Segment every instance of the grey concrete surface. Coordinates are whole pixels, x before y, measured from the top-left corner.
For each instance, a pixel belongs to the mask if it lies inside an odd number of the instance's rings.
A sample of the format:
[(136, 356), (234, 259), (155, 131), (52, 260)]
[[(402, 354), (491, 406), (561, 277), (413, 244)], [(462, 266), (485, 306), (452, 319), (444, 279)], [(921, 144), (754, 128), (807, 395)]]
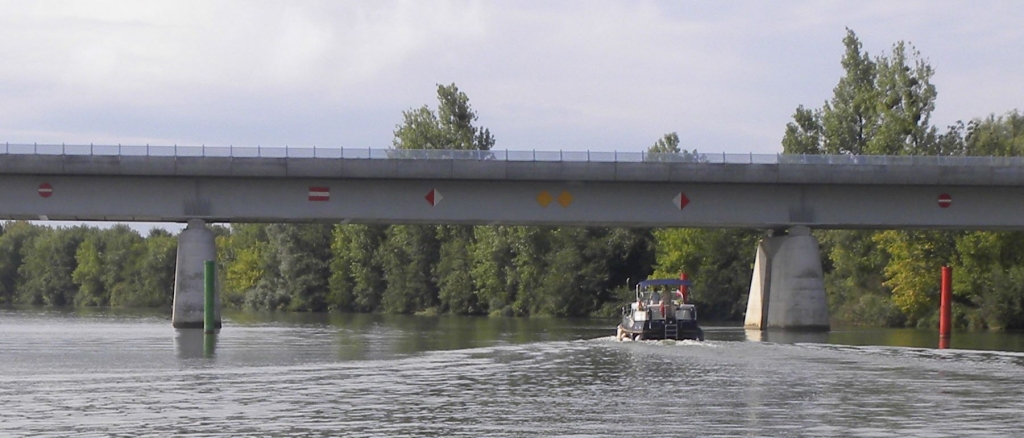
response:
[[(200, 220), (190, 220), (186, 229), (180, 233), (177, 253), (172, 314), (172, 326), (176, 328), (204, 328), (205, 286), (205, 261), (216, 260), (215, 234)], [(222, 323), (219, 291), (215, 287), (214, 299), (215, 327), (220, 328)]]
[[(720, 227), (779, 228), (802, 224), (816, 228), (891, 228), (1022, 229), (1024, 218), (1024, 171), (1021, 167), (993, 165), (981, 160), (969, 166), (952, 167), (935, 164), (895, 165), (871, 164), (718, 164), (714, 163), (513, 161), (125, 156), (0, 155), (0, 219), (184, 221), (194, 218), (210, 221), (416, 223), (590, 225), (653, 227)], [(313, 186), (331, 188), (329, 202), (310, 202), (307, 191)], [(555, 198), (564, 191), (572, 198), (566, 207), (554, 201), (544, 206), (537, 198), (545, 191)], [(438, 189), (445, 199), (434, 207), (423, 198), (430, 189)], [(53, 196), (41, 198), (36, 190), (44, 181), (54, 186)], [(940, 208), (936, 198), (945, 192), (954, 198), (950, 208)], [(691, 203), (681, 210), (671, 202), (682, 191)]]
[(797, 226), (790, 229), (787, 235), (765, 237), (758, 244), (745, 319), (745, 328), (762, 330), (775, 329), (814, 331), (829, 331), (829, 316), (818, 242), (807, 227)]

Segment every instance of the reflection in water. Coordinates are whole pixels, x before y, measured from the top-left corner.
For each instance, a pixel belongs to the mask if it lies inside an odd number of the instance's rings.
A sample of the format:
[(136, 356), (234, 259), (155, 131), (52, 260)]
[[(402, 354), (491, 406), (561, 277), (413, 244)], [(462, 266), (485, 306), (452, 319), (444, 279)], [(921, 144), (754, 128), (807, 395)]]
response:
[(774, 329), (765, 331), (749, 329), (745, 329), (745, 333), (747, 341), (760, 342), (766, 342), (790, 344), (801, 343), (826, 343), (829, 339), (829, 332), (793, 331)]
[(217, 337), (216, 333), (210, 334), (204, 333), (204, 329), (195, 328), (197, 329), (176, 329), (176, 346), (177, 356), (181, 359), (213, 358), (215, 356)]

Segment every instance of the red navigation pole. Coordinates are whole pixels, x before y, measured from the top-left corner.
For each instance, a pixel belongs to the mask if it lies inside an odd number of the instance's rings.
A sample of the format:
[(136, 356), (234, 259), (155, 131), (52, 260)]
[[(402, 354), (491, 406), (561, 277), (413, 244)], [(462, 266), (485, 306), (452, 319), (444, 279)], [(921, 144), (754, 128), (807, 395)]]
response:
[[(682, 298), (682, 303), (685, 304), (688, 302), (688, 285), (679, 285), (679, 292)], [(687, 280), (688, 278), (687, 273), (680, 273), (680, 280)]]
[(952, 277), (952, 269), (948, 266), (943, 266), (941, 270), (941, 293), (940, 297), (939, 346), (940, 349), (949, 348), (949, 342), (951, 334), (951, 299)]

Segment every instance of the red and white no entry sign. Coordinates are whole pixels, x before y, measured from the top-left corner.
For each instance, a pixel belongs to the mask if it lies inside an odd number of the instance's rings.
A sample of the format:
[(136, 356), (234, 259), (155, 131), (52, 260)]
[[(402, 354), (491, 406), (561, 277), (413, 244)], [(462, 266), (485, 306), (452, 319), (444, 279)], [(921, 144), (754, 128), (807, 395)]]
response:
[(42, 198), (47, 198), (51, 196), (53, 192), (53, 187), (49, 183), (43, 182), (45, 183), (40, 184), (38, 188), (38, 193)]
[(309, 201), (325, 202), (330, 200), (330, 192), (328, 187), (312, 186), (309, 188), (308, 197)]
[(947, 208), (951, 206), (952, 200), (950, 195), (945, 193), (943, 193), (939, 195), (938, 200), (938, 204), (940, 208)]

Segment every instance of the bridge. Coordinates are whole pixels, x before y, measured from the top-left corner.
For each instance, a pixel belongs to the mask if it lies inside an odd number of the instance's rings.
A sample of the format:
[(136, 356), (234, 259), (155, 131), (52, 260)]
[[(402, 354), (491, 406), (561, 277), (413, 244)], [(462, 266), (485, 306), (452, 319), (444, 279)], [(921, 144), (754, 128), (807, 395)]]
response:
[(731, 227), (775, 229), (801, 225), (817, 228), (906, 228), (1013, 229), (1020, 226), (1024, 205), (1024, 168), (1017, 158), (967, 157), (802, 156), (739, 154), (659, 154), (608, 152), (459, 151), (281, 148), (121, 147), (6, 145), (0, 157), (0, 219), (23, 219), (186, 222), (197, 218), (209, 222), (325, 222), (592, 225), (639, 227)]
[(175, 298), (175, 325), (187, 326), (189, 317), (178, 318), (179, 298), (201, 289), (201, 262), (216, 254), (206, 222), (298, 222), (565, 225), (648, 227), (734, 227), (770, 229), (772, 234), (759, 244), (746, 320), (751, 327), (828, 328), (817, 240), (808, 232), (810, 228), (880, 228), (1019, 229), (1024, 220), (1024, 162), (1017, 158), (979, 157), (786, 155), (613, 152), (487, 151), (174, 146), (20, 145), (4, 144), (0, 160), (0, 219), (189, 222), (180, 239)]

